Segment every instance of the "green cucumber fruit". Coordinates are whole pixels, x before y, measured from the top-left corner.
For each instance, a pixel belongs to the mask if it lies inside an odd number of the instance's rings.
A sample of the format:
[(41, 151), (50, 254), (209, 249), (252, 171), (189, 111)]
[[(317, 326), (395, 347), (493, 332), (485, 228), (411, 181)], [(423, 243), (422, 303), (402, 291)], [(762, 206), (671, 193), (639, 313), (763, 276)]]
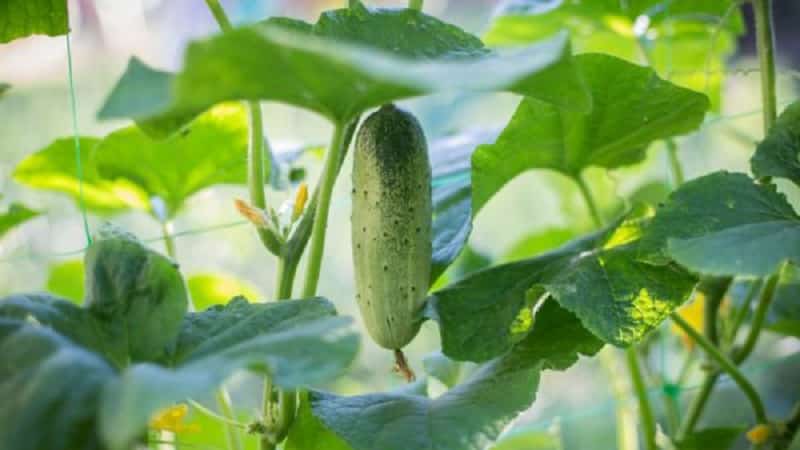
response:
[(413, 115), (388, 104), (369, 116), (362, 125), (356, 139), (353, 172), (353, 186), (352, 241), (358, 304), (367, 329), (377, 344), (388, 349), (399, 350), (413, 339), (420, 327), (420, 310), (424, 304), (431, 271), (432, 228), (431, 172), (425, 137), (420, 125)]

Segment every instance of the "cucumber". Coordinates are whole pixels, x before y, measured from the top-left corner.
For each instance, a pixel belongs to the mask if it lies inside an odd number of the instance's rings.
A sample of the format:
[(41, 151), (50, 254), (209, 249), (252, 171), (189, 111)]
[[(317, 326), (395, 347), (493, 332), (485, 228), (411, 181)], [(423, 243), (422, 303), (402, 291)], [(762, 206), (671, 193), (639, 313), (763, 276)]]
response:
[(387, 349), (396, 350), (395, 355), (416, 336), (420, 326), (420, 312), (425, 300), (431, 272), (432, 230), (431, 171), (425, 137), (420, 125), (413, 115), (388, 104), (369, 116), (362, 125), (356, 138), (353, 172), (352, 246), (356, 280), (357, 301), (368, 332), (376, 343)]

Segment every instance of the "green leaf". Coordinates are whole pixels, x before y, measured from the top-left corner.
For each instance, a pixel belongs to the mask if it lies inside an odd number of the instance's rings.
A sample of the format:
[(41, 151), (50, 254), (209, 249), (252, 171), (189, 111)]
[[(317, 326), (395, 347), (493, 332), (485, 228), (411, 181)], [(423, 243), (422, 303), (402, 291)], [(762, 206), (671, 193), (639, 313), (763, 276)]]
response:
[(186, 52), (182, 72), (172, 75), (153, 70), (134, 59), (99, 113), (102, 119), (129, 117), (137, 119), (155, 118), (150, 131), (167, 134), (212, 105), (226, 100), (253, 99), (278, 101), (314, 111), (336, 122), (344, 123), (369, 108), (400, 99), (446, 90), (492, 91), (505, 90), (542, 99), (580, 110), (587, 109), (589, 105), (582, 83), (572, 66), (566, 36), (559, 35), (525, 48), (502, 54), (487, 53), (477, 39), (454, 27), (417, 11), (362, 8), (356, 11), (343, 9), (326, 12), (315, 26), (279, 19), (243, 28), (190, 44)]
[(797, 301), (800, 296), (800, 269), (794, 264), (786, 264), (780, 274), (779, 280), (767, 317), (765, 326), (772, 331), (784, 335), (800, 338), (800, 302)]
[(0, 97), (2, 97), (11, 87), (11, 85), (6, 83), (0, 82)]
[(661, 264), (672, 259), (691, 270), (711, 275), (742, 275), (762, 277), (774, 273), (784, 261), (800, 261), (800, 220), (783, 195), (777, 192), (775, 187), (758, 185), (746, 174), (717, 172), (688, 182), (672, 193), (666, 203), (658, 211), (652, 223), (646, 230), (640, 249), (640, 258), (652, 264)]
[(346, 397), (315, 391), (309, 393), (313, 414), (356, 450), (406, 450), (410, 448), (436, 450), (479, 450), (492, 443), (507, 425), (534, 400), (541, 369), (564, 370), (576, 362), (579, 354), (593, 355), (603, 345), (581, 326), (577, 318), (553, 302), (546, 302), (537, 314), (537, 325), (531, 334), (508, 354), (484, 365), (467, 380), (436, 399), (419, 396), (385, 393)]
[(1, 238), (16, 227), (36, 217), (40, 214), (39, 212), (28, 208), (20, 203), (11, 203), (5, 213), (0, 213), (0, 238)]
[(729, 428), (709, 428), (692, 432), (683, 440), (677, 443), (677, 450), (730, 450), (741, 435), (745, 429), (740, 427), (731, 427)]
[(305, 391), (301, 396), (300, 405), (297, 415), (290, 430), (284, 445), (284, 450), (352, 450), (352, 448), (338, 436), (325, 426), (318, 418), (314, 416), (308, 399), (308, 395)]
[(696, 279), (675, 265), (660, 267), (637, 261), (639, 236), (647, 225), (649, 210), (631, 212), (627, 218), (606, 230), (574, 240), (559, 248), (530, 259), (499, 265), (473, 274), (430, 295), (424, 316), (436, 320), (440, 329), (443, 353), (456, 360), (483, 361), (502, 354), (527, 334), (533, 325), (532, 310), (538, 299), (546, 292), (567, 309), (576, 314), (587, 328), (604, 341), (619, 346), (627, 346), (639, 341), (688, 298)]
[(0, 352), (4, 361), (0, 366), (0, 395), (3, 399), (4, 408), (0, 408), (0, 448), (19, 450), (94, 450), (102, 448), (97, 432), (96, 411), (102, 387), (113, 375), (113, 370), (101, 358), (80, 348), (70, 341), (47, 328), (0, 318)]
[(167, 346), (178, 336), (187, 307), (187, 294), (183, 278), (171, 260), (147, 248), (133, 236), (107, 227), (101, 231), (87, 251), (85, 256), (86, 276), (86, 309), (95, 317), (106, 325), (115, 342), (123, 342), (128, 359), (134, 361), (151, 361), (163, 357)]
[[(358, 336), (349, 329), (352, 320), (342, 317), (322, 317), (305, 312), (306, 319), (291, 320), (293, 327), (279, 323), (272, 323), (272, 328), (264, 328), (234, 331), (249, 336), (240, 340), (228, 339), (224, 332), (213, 339), (216, 343), (233, 342), (230, 346), (219, 348), (199, 347), (185, 362), (172, 370), (151, 364), (136, 364), (106, 386), (100, 411), (100, 425), (101, 435), (112, 450), (126, 450), (143, 431), (153, 413), (176, 402), (209, 394), (236, 370), (248, 369), (269, 375), (276, 385), (287, 389), (328, 381), (343, 372), (354, 359), (358, 345)], [(270, 311), (278, 317), (285, 317), (284, 309), (302, 312), (305, 307), (315, 309), (313, 300), (277, 302)], [(266, 324), (267, 320), (248, 321), (251, 325)]]
[(593, 109), (586, 114), (567, 111), (532, 98), (522, 100), (512, 118), (495, 143), (479, 147), (472, 156), (473, 178), (473, 215), (479, 211), (487, 201), (509, 181), (526, 170), (541, 168), (554, 170), (574, 178), (588, 167), (615, 168), (639, 162), (643, 159), (648, 145), (656, 140), (688, 133), (699, 126), (709, 106), (708, 99), (703, 95), (662, 80), (650, 69), (632, 64), (611, 56), (599, 54), (585, 54), (574, 58), (588, 85), (593, 101)]
[(758, 144), (756, 151), (751, 159), (751, 168), (755, 177), (778, 177), (788, 179), (800, 186), (800, 161), (797, 156), (800, 151), (800, 102), (794, 102), (782, 112), (764, 140)]
[(84, 297), (84, 286), (85, 282), (84, 267), (82, 260), (69, 260), (50, 266), (46, 287), (48, 292), (67, 299), (76, 304), (82, 304)]
[(336, 315), (336, 311), (331, 303), (321, 298), (311, 299), (302, 302), (298, 301), (274, 303), (249, 303), (246, 299), (239, 297), (224, 305), (213, 306), (201, 312), (187, 314), (175, 342), (175, 347), (172, 358), (174, 364), (179, 364), (206, 355), (217, 353), (259, 335), (265, 331), (276, 332), (287, 330), (312, 320)]
[(503, 261), (515, 261), (535, 256), (564, 244), (577, 236), (573, 229), (553, 227), (526, 236), (518, 241), (507, 251), (503, 257)]
[(180, 133), (163, 140), (152, 140), (140, 128), (133, 126), (118, 130), (108, 135), (95, 147), (92, 159), (100, 175), (109, 180), (123, 179), (137, 187), (149, 197), (161, 199), (165, 204), (167, 217), (172, 217), (180, 210), (190, 196), (204, 189), (217, 184), (244, 184), (247, 178), (246, 169), (248, 142), (248, 127), (246, 110), (243, 104), (222, 104), (208, 111)]
[(257, 301), (263, 298), (256, 287), (249, 283), (228, 275), (211, 273), (201, 273), (190, 276), (187, 280), (187, 284), (191, 299), (196, 310), (201, 311), (212, 306), (225, 304), (235, 297), (243, 297), (250, 301)]
[(491, 131), (482, 130), (468, 132), (434, 140), (430, 146), (430, 154), (433, 182), (432, 196), (434, 213), (433, 226), (433, 247), (431, 284), (437, 280), (459, 255), (466, 244), (472, 230), (470, 167), (471, 156), (476, 146), (495, 138), (498, 133)]
[(514, 431), (509, 434), (496, 443), (490, 450), (562, 450), (560, 438), (548, 432), (529, 430)]
[(426, 373), (430, 376), (438, 380), (449, 388), (455, 386), (461, 377), (462, 367), (462, 363), (452, 360), (439, 351), (426, 355), (423, 359), (423, 366)]
[(647, 52), (649, 62), (660, 75), (681, 86), (705, 93), (711, 98), (715, 110), (719, 109), (722, 85), (727, 58), (735, 52), (737, 35), (745, 29), (738, 6), (729, 0), (676, 0), (672, 1), (652, 0), (631, 2), (607, 1), (570, 1), (508, 0), (499, 6), (499, 12), (484, 37), (489, 45), (503, 46), (525, 44), (542, 38), (562, 29), (568, 29), (576, 53), (592, 52), (610, 54), (636, 63), (643, 62), (642, 50)]
[(0, 4), (0, 43), (10, 42), (15, 39), (37, 34), (52, 36), (67, 34), (69, 30), (67, 0), (7, 0)]
[(150, 208), (146, 193), (142, 192), (139, 188), (124, 180), (111, 180), (101, 177), (91, 159), (91, 155), (95, 147), (101, 140), (93, 137), (81, 137), (79, 143), (81, 150), (81, 177), (78, 170), (74, 139), (70, 137), (56, 140), (48, 146), (29, 155), (18, 164), (13, 173), (15, 181), (32, 188), (61, 192), (68, 195), (81, 207), (81, 182), (82, 180), (83, 200), (88, 210), (100, 214), (108, 214), (132, 208), (146, 211)]

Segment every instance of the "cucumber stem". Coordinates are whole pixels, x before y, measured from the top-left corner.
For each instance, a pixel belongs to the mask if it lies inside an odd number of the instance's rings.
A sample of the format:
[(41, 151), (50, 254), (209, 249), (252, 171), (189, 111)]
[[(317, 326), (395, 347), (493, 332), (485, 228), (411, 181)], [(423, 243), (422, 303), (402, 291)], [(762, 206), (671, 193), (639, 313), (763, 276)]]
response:
[(314, 218), (311, 239), (311, 246), (308, 261), (304, 288), (302, 294), (303, 298), (313, 297), (316, 293), (324, 250), (325, 238), (331, 198), (334, 185), (337, 177), (341, 156), (345, 150), (348, 124), (337, 123), (334, 128), (331, 144), (328, 150), (320, 182), (320, 188), (318, 202)]
[(411, 382), (415, 381), (416, 377), (413, 371), (408, 364), (407, 360), (404, 354), (401, 349), (395, 349), (394, 352), (395, 360), (395, 364), (394, 368), (407, 382)]
[(604, 225), (604, 220), (600, 214), (592, 194), (584, 178), (580, 173), (574, 177), (574, 179), (578, 185), (579, 189), (588, 209), (596, 227), (601, 229)]

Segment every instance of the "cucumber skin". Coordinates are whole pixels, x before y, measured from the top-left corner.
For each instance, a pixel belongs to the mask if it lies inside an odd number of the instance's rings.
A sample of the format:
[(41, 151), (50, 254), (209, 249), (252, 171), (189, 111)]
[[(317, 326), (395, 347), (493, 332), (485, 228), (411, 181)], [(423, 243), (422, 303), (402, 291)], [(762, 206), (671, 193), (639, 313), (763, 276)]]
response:
[(420, 327), (420, 311), (424, 304), (431, 272), (432, 233), (431, 170), (424, 133), (414, 116), (390, 104), (384, 106), (368, 117), (362, 125), (356, 139), (353, 168), (353, 183), (352, 244), (356, 279), (357, 301), (368, 332), (377, 344), (388, 349), (401, 349), (414, 338)]

